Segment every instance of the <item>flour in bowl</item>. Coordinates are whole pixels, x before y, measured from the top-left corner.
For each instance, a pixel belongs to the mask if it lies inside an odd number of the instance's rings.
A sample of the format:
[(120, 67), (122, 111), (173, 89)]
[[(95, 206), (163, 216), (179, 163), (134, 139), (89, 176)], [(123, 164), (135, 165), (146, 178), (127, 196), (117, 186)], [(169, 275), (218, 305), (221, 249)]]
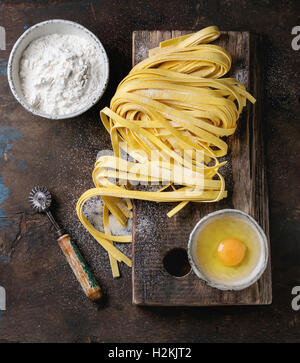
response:
[(85, 38), (74, 35), (62, 34), (51, 34), (32, 41), (23, 53), (20, 63), (19, 71), (22, 90), (27, 103), (33, 108), (46, 114), (55, 116), (72, 114), (82, 109), (95, 98), (100, 87), (104, 68), (103, 59), (95, 43)]

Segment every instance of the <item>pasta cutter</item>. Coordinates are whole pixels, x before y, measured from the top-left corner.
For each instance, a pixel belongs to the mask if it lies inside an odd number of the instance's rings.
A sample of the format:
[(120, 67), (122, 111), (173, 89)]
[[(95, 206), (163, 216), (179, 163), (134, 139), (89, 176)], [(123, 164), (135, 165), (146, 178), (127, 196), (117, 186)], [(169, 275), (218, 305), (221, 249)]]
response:
[(33, 209), (38, 212), (45, 213), (55, 228), (58, 237), (57, 241), (82, 288), (88, 298), (94, 301), (99, 300), (102, 296), (102, 291), (95, 279), (90, 269), (83, 258), (76, 244), (71, 240), (70, 236), (63, 231), (57, 223), (49, 209), (51, 202), (51, 195), (47, 188), (43, 186), (37, 186), (31, 190), (29, 197), (29, 201)]

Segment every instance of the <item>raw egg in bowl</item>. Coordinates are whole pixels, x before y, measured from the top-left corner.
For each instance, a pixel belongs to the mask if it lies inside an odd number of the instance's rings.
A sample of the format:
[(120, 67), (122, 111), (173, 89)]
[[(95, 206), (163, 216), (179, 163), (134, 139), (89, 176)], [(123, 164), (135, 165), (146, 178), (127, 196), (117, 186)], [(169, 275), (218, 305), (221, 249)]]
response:
[(246, 288), (255, 283), (262, 275), (267, 265), (268, 257), (268, 242), (265, 233), (255, 220), (248, 214), (239, 210), (231, 209), (224, 209), (207, 215), (197, 223), (190, 236), (188, 247), (188, 257), (193, 270), (197, 276), (205, 281), (209, 286), (224, 290), (241, 290)]

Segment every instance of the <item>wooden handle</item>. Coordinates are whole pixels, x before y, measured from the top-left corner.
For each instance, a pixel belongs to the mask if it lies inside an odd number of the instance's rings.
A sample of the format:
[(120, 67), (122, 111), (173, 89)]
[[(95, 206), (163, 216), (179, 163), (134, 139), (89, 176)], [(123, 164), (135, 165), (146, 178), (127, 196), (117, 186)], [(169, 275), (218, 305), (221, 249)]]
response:
[(90, 299), (94, 301), (99, 300), (102, 296), (102, 292), (100, 287), (96, 281), (90, 269), (86, 263), (77, 247), (68, 234), (65, 234), (58, 239), (58, 243), (64, 254), (75, 275), (86, 295)]

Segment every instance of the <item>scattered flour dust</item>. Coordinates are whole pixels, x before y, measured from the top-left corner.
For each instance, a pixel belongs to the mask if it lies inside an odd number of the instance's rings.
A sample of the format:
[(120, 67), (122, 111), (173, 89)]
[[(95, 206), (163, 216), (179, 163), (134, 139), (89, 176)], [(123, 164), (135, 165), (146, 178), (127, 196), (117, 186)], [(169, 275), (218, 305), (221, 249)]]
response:
[[(84, 214), (91, 224), (99, 231), (104, 232), (103, 219), (103, 202), (101, 197), (92, 197), (84, 204), (83, 211)], [(126, 226), (123, 228), (111, 213), (109, 216), (109, 226), (113, 235), (120, 235), (118, 236), (127, 235), (131, 235), (132, 231), (132, 219), (129, 219)]]
[(29, 105), (33, 108), (49, 115), (67, 115), (82, 109), (86, 105), (96, 96), (102, 78), (103, 70), (103, 58), (94, 42), (85, 38), (74, 35), (62, 34), (52, 34), (41, 37), (31, 42), (24, 52), (20, 61), (19, 72), (22, 90), (25, 98)]

